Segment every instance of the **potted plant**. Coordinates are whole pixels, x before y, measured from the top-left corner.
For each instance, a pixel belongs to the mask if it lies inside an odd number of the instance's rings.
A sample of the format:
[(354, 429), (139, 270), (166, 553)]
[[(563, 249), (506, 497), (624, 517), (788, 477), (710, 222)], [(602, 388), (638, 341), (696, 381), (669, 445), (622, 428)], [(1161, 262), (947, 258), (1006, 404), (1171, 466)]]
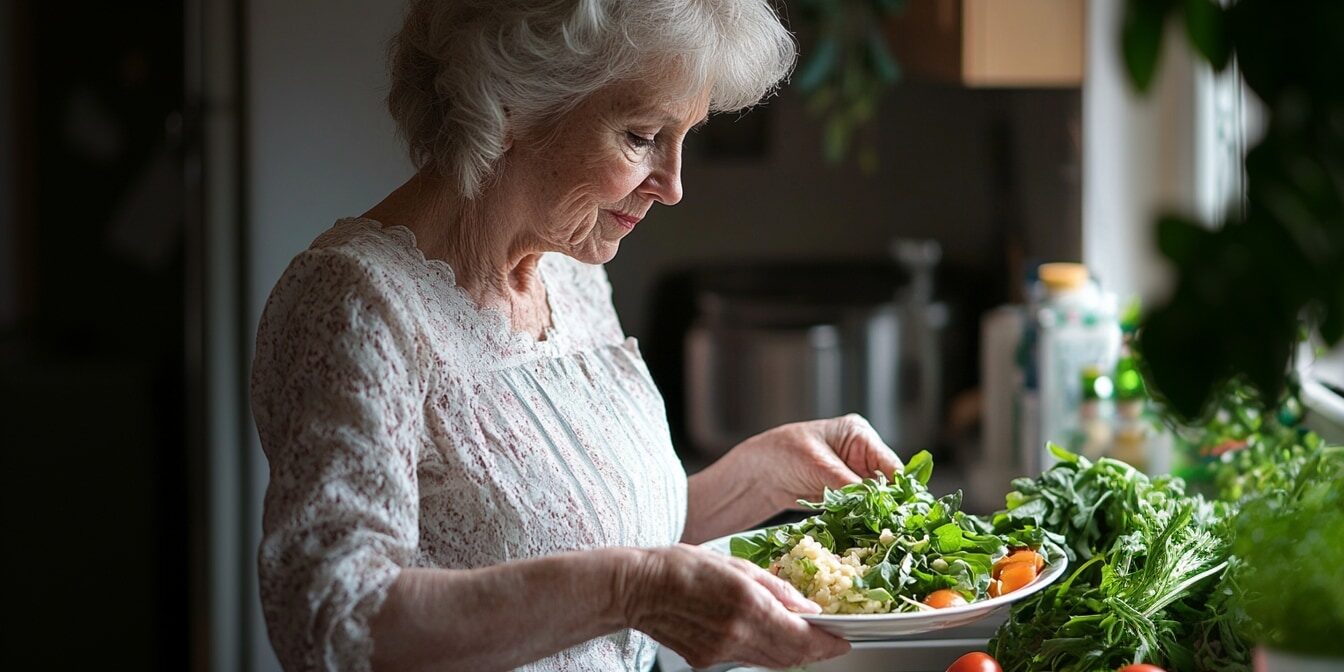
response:
[(1290, 362), (1304, 325), (1332, 347), (1344, 339), (1344, 122), (1344, 70), (1336, 66), (1344, 60), (1344, 2), (1325, 0), (1126, 0), (1121, 39), (1124, 61), (1132, 82), (1142, 92), (1152, 83), (1168, 21), (1179, 21), (1192, 46), (1216, 71), (1233, 65), (1247, 87), (1264, 106), (1265, 134), (1244, 157), (1247, 197), (1217, 228), (1176, 213), (1162, 217), (1157, 224), (1157, 245), (1174, 267), (1177, 282), (1170, 300), (1145, 316), (1138, 338), (1147, 363), (1146, 379), (1167, 407), (1190, 419), (1205, 415), (1220, 387), (1237, 378), (1259, 393), (1261, 404), (1273, 407), (1282, 396)]
[[(1248, 639), (1256, 642), (1255, 672), (1311, 672), (1344, 669), (1344, 581), (1340, 581), (1340, 567), (1344, 567), (1344, 475), (1336, 473), (1329, 479), (1314, 478), (1313, 473), (1304, 473), (1291, 492), (1283, 491), (1246, 502), (1235, 522), (1234, 553), (1238, 562), (1232, 569), (1229, 584), (1242, 593), (1237, 608), (1244, 611)], [(1318, 469), (1322, 461), (1316, 460), (1306, 471)]]

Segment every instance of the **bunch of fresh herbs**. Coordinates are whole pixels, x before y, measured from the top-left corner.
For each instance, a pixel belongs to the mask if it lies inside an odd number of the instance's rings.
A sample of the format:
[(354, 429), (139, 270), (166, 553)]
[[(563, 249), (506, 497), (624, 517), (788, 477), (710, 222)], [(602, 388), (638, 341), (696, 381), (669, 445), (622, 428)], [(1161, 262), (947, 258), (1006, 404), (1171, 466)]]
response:
[[(819, 513), (798, 523), (769, 528), (752, 536), (736, 537), (731, 542), (731, 554), (765, 567), (795, 546), (803, 536), (810, 536), (832, 553), (841, 554), (852, 548), (883, 548), (869, 557), (856, 588), (868, 591), (872, 599), (893, 600), (893, 608), (904, 611), (918, 609), (916, 601), (935, 590), (953, 588), (977, 599), (986, 598), (994, 562), (1006, 555), (1010, 547), (1040, 548), (1045, 537), (1037, 528), (1023, 527), (1002, 535), (992, 533), (987, 522), (961, 511), (961, 491), (935, 498), (926, 488), (934, 466), (929, 452), (923, 451), (913, 456), (889, 482), (883, 475), (833, 490), (826, 490), (821, 502), (798, 502)], [(889, 543), (882, 543), (883, 530), (890, 531)], [(1051, 550), (1041, 550), (1049, 560)]]
[(1219, 499), (1186, 494), (1182, 479), (1165, 476), (1150, 478), (1123, 463), (1105, 458), (1094, 463), (1052, 446), (1061, 462), (1036, 479), (1018, 479), (1004, 509), (992, 518), (998, 534), (1027, 528), (1065, 537), (1069, 554), (1083, 561), (1066, 579), (1017, 604), (991, 643), (991, 651), (1007, 671), (1046, 669), (1078, 672), (1114, 668), (1127, 663), (1150, 662), (1180, 670), (1244, 672), (1249, 670), (1254, 641), (1308, 654), (1339, 655), (1338, 633), (1344, 622), (1344, 590), (1335, 569), (1344, 565), (1344, 448), (1323, 446), (1317, 435), (1276, 424), (1282, 430), (1245, 435), (1246, 446), (1212, 463)]
[(1159, 663), (1181, 670), (1194, 669), (1195, 651), (1182, 615), (1207, 594), (1213, 578), (1226, 568), (1226, 540), (1200, 522), (1195, 502), (1183, 502), (1173, 506), (1172, 516), (1160, 521), (1137, 518), (1134, 531), (1120, 537), (1109, 552), (1097, 554), (1074, 570), (1064, 582), (1051, 586), (1013, 610), (1008, 621), (999, 631), (989, 647), (1006, 671), (1045, 669), (1082, 672), (1100, 669), (1114, 669), (1125, 664), (1143, 661)]
[(1105, 457), (1094, 463), (1052, 444), (1050, 449), (1060, 462), (1037, 478), (1019, 478), (1012, 482), (1013, 491), (1006, 496), (1006, 509), (993, 516), (994, 530), (1001, 533), (1012, 533), (1019, 530), (1040, 530), (1065, 547), (1071, 561), (1088, 560), (1097, 552), (1109, 549), (1118, 536), (1132, 531), (1135, 517), (1155, 518), (1168, 515), (1173, 502), (1184, 496), (1184, 483), (1179, 479), (1167, 476), (1151, 479), (1126, 463)]
[(1007, 622), (990, 642), (990, 650), (1007, 672), (1044, 669), (1078, 672), (1115, 668), (1128, 663), (1151, 662), (1183, 670), (1236, 668), (1200, 666), (1199, 660), (1224, 657), (1210, 656), (1196, 632), (1210, 597), (1229, 562), (1230, 546), (1228, 526), (1233, 506), (1185, 495), (1183, 481), (1168, 476), (1151, 479), (1123, 462), (1103, 458), (1095, 463), (1052, 446), (1060, 462), (1037, 479), (1017, 479), (1006, 509), (993, 516), (995, 531), (1006, 535), (1020, 529), (1042, 529), (1064, 536), (1069, 554), (1082, 561), (1066, 579), (1015, 605)]

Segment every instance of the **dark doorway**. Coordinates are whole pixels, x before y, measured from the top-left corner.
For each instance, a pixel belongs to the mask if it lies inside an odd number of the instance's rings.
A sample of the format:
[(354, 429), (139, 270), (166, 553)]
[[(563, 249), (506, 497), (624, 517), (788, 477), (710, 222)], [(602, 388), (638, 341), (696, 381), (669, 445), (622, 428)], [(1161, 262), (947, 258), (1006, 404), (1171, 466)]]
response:
[(39, 2), (6, 3), (4, 91), (7, 177), (1, 229), (9, 266), (0, 315), (0, 441), (8, 612), (3, 645), (8, 669), (186, 669), (188, 665), (188, 443), (185, 422), (183, 237), (185, 190), (181, 156), (183, 95), (183, 4), (175, 3)]

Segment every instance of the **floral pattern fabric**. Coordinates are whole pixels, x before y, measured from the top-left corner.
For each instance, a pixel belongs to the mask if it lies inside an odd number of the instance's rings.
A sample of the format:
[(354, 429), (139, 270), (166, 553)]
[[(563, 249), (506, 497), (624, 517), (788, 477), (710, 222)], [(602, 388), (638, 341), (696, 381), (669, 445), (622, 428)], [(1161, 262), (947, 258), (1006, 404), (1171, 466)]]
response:
[[(663, 404), (633, 339), (625, 338), (612, 306), (604, 270), (561, 255), (545, 254), (539, 266), (553, 318), (541, 341), (513, 331), (502, 311), (478, 308), (456, 285), (452, 269), (442, 261), (423, 258), (410, 231), (365, 219), (342, 219), (293, 260), (272, 292), (259, 325), (251, 386), (253, 412), (270, 469), (258, 562), (264, 615), (273, 646), (286, 670), (367, 670), (372, 649), (368, 626), (402, 567), (473, 568), (579, 549), (673, 544), (682, 534), (686, 510), (686, 475), (673, 453)], [(529, 670), (645, 670), (652, 666), (657, 645), (642, 633), (626, 630), (581, 644), (525, 667)]]

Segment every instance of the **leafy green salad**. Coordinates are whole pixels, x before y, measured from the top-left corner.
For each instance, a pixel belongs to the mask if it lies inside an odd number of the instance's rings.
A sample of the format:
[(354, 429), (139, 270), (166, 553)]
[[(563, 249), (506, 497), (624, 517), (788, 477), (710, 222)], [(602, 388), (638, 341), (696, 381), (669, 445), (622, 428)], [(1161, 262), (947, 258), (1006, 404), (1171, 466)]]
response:
[[(1058, 557), (1061, 551), (1046, 543), (1046, 534), (1040, 527), (1026, 523), (998, 533), (989, 521), (961, 512), (961, 491), (935, 498), (926, 488), (934, 466), (927, 451), (915, 455), (889, 481), (882, 475), (834, 490), (826, 490), (821, 502), (798, 502), (817, 513), (801, 522), (769, 528), (754, 535), (732, 538), (731, 554), (763, 566), (791, 583), (830, 614), (863, 614), (904, 612), (960, 605), (991, 597), (1029, 583), (1043, 564)], [(1003, 568), (1018, 565), (1011, 573)]]

